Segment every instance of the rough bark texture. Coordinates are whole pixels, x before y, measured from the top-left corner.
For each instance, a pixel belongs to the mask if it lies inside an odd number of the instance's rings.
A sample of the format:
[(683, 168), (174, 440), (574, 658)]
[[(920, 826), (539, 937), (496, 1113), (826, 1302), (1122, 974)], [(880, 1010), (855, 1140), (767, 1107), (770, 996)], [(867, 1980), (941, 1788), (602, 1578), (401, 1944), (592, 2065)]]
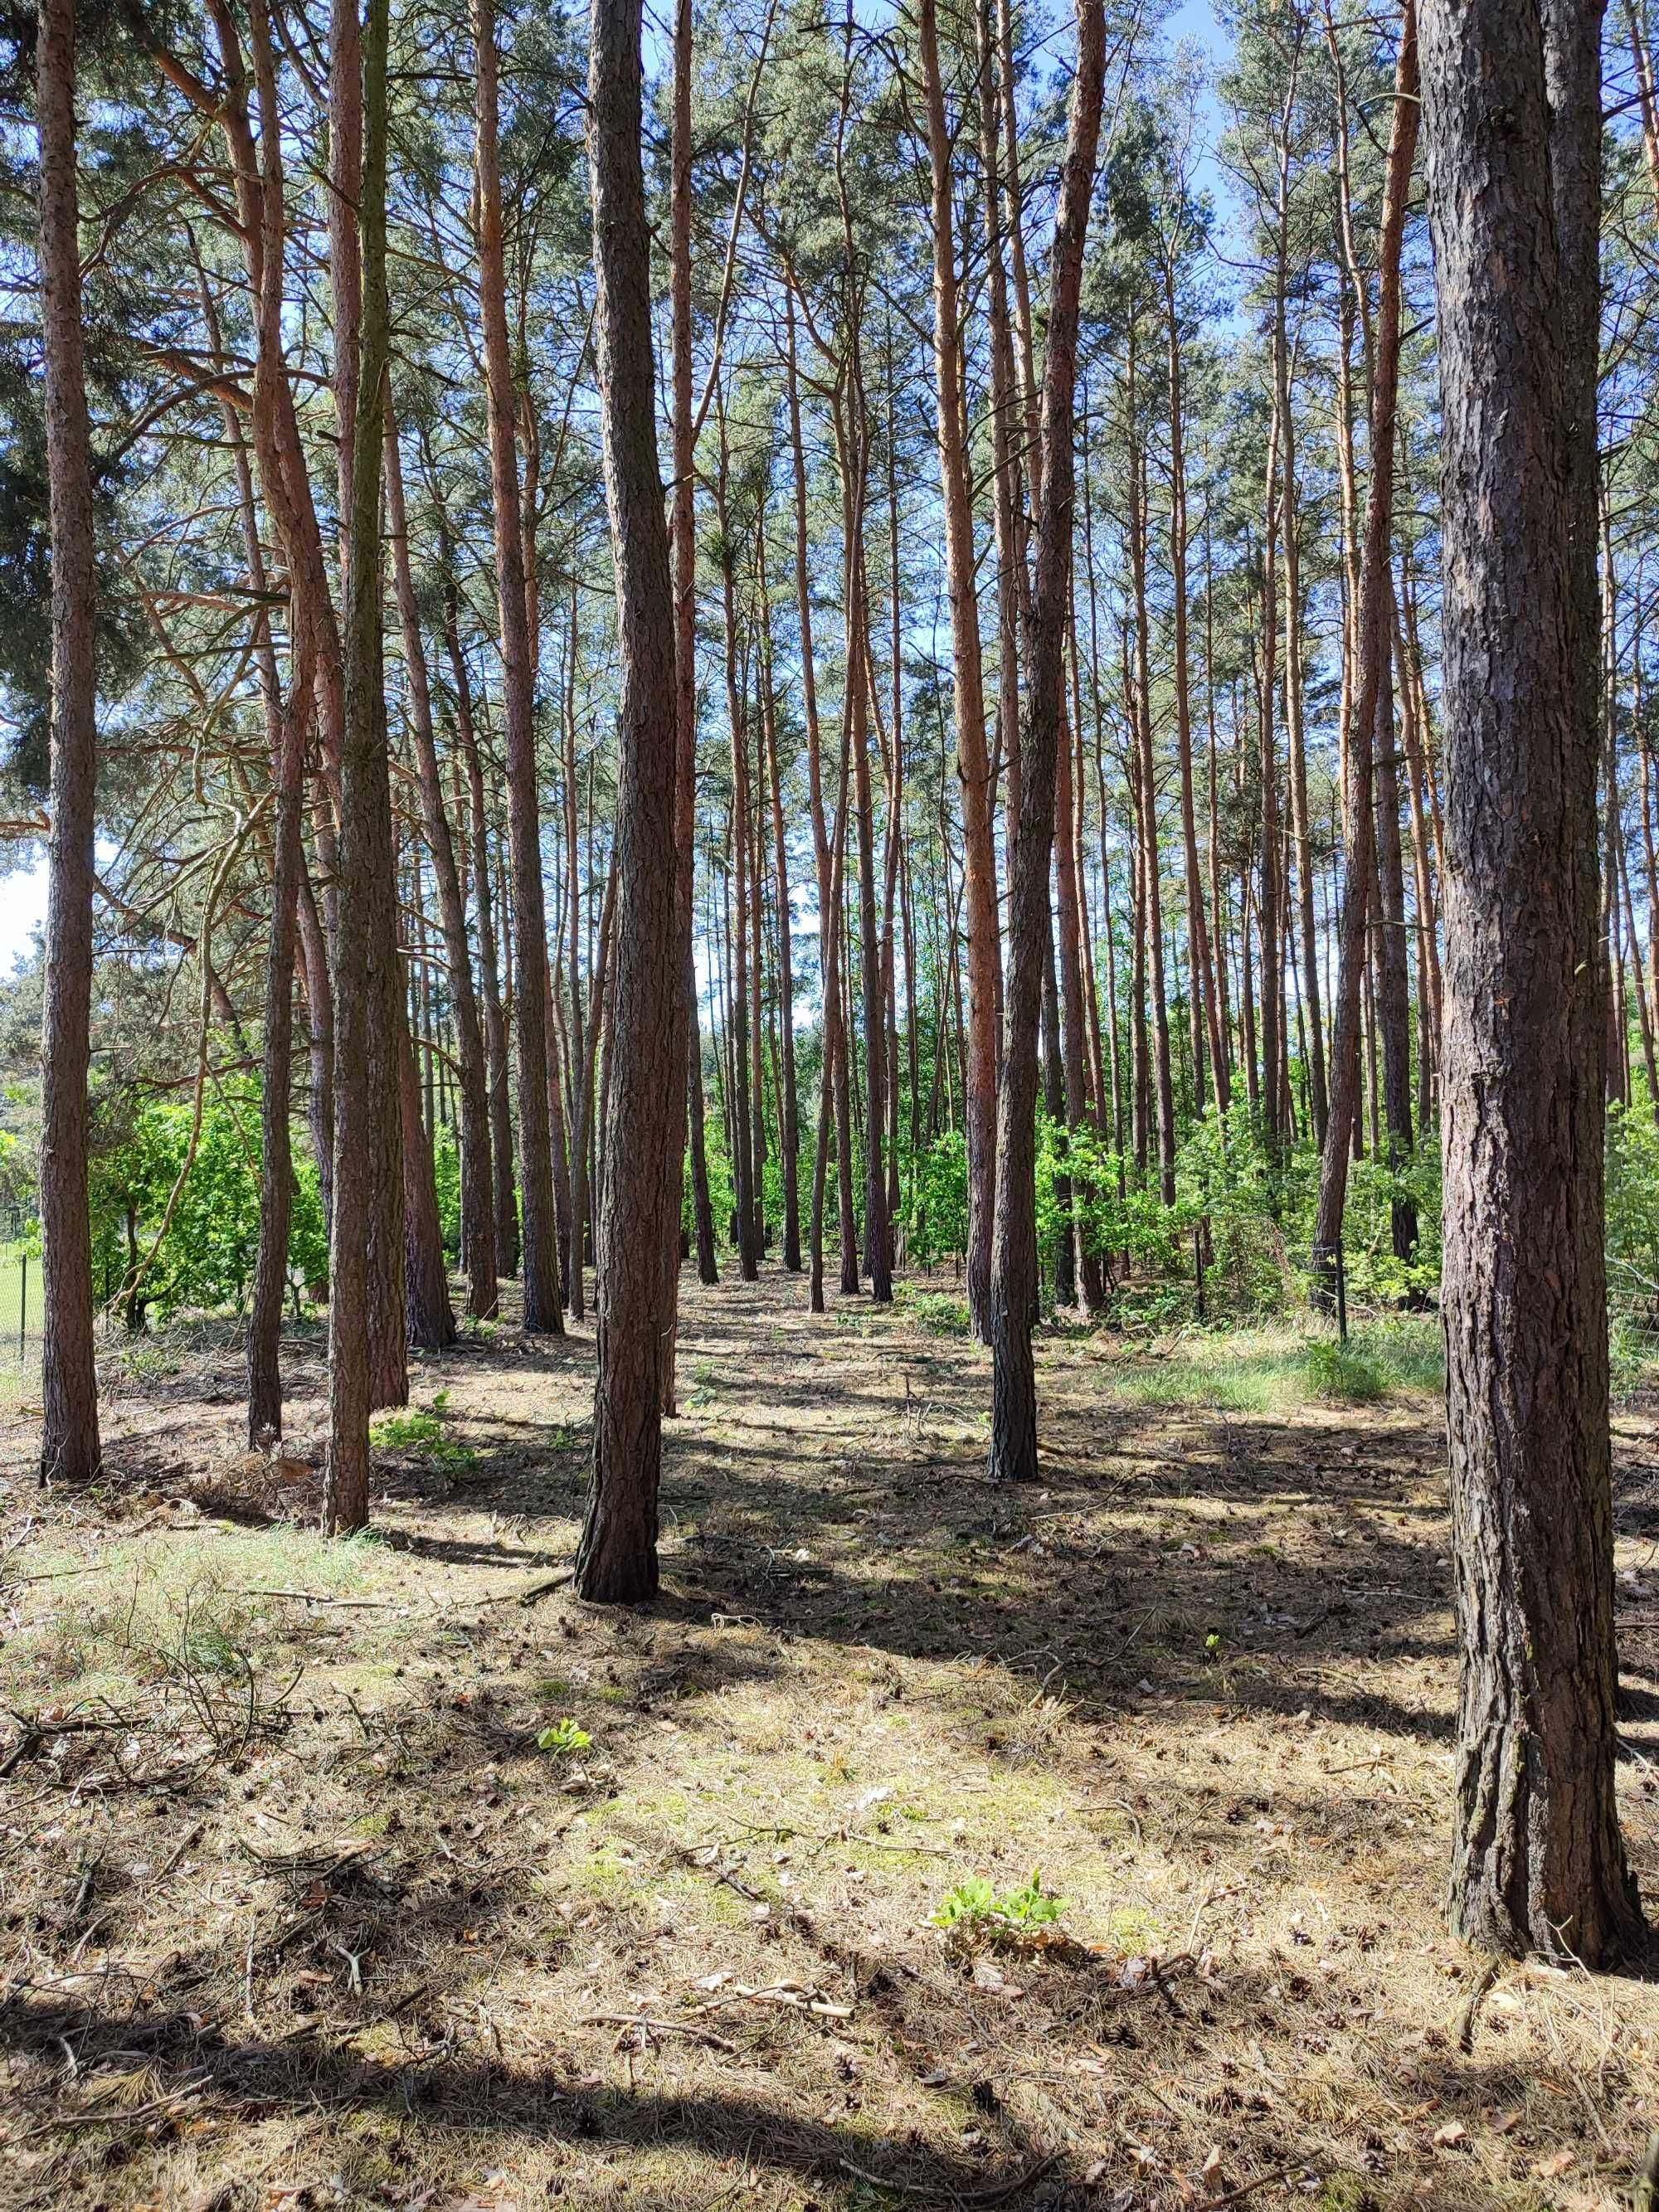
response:
[[(386, 276), (387, 0), (371, 0), (363, 40), (364, 137), (358, 212), (363, 283), (361, 369), (355, 427), (356, 451), (343, 628), (344, 719), (340, 763), (340, 831), (337, 876), (338, 916), (334, 947), (335, 1055), (334, 1205), (331, 1243), (330, 1348), (330, 1440), (323, 1519), (330, 1533), (349, 1533), (368, 1521), (371, 1238), (375, 1224), (375, 1161), (387, 1140), (386, 1118), (374, 1094), (373, 1047), (403, 986), (396, 953), (396, 900), (380, 623), (380, 505), (384, 386), (390, 332)], [(401, 1097), (393, 1089), (391, 1138), (401, 1198)]]
[(1450, 1916), (1457, 1933), (1486, 1948), (1571, 1953), (1596, 1964), (1635, 1942), (1642, 1923), (1614, 1803), (1614, 1661), (1603, 1215), (1604, 979), (1598, 932), (1595, 378), (1599, 161), (1599, 7), (1540, 0), (1429, 0), (1422, 13), (1422, 74), (1443, 356), (1447, 998), (1443, 1115), (1449, 1440), (1462, 1669)]
[(94, 533), (90, 429), (83, 375), (75, 105), (75, 0), (40, 0), (38, 53), (39, 196), (41, 295), (52, 549), (52, 648), (49, 870), (43, 1023), (40, 1194), (46, 1321), (40, 1470), (42, 1480), (90, 1480), (100, 1465), (87, 1175), (96, 761), (96, 641)]
[(1013, 876), (1004, 1054), (1000, 1087), (992, 1291), (994, 1393), (990, 1473), (993, 1480), (1035, 1479), (1038, 1472), (1036, 1395), (1030, 1331), (1037, 1285), (1035, 1184), (1035, 1117), (1043, 967), (1050, 929), (1049, 866), (1054, 824), (1055, 769), (1063, 704), (1062, 660), (1070, 570), (1076, 352), (1082, 264), (1103, 94), (1104, 28), (1102, 0), (1079, 0), (1078, 62), (1055, 228), (1051, 302), (1040, 421), (1043, 468), (1036, 577), (1027, 629), (1027, 705), (1021, 739), (1021, 800)]
[(684, 1075), (673, 1018), (682, 972), (678, 951), (676, 793), (678, 741), (672, 583), (656, 437), (648, 240), (641, 167), (641, 0), (594, 0), (591, 15), (589, 119), (597, 298), (595, 321), (606, 489), (616, 566), (622, 667), (614, 956), (606, 1084), (605, 1163), (597, 1216), (598, 1352), (592, 1487), (576, 1565), (576, 1589), (586, 1599), (623, 1603), (648, 1598), (657, 1588), (658, 1492), (660, 1471), (665, 1255), (678, 1219), (678, 1159), (672, 1155), (676, 1118), (671, 1096)]

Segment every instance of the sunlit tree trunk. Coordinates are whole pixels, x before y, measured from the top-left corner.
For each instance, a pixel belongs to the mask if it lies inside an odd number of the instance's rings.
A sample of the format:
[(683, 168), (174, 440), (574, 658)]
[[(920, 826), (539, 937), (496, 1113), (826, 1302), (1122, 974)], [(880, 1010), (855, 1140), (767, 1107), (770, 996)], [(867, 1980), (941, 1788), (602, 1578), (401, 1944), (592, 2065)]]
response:
[[(993, 834), (969, 459), (965, 444), (951, 142), (943, 94), (935, 0), (921, 0), (917, 25), (931, 163), (937, 442), (941, 479), (952, 645), (955, 719), (963, 829), (969, 972), (969, 1062), (966, 1124), (969, 1184), (968, 1304), (976, 1334), (988, 1334), (990, 1256), (996, 1148), (996, 1014), (1001, 958)], [(1000, 411), (995, 424), (1000, 512), (1009, 504), (1006, 406), (1012, 395), (998, 373)], [(999, 323), (992, 343), (1006, 349), (1000, 239), (990, 240)], [(1005, 638), (1002, 696), (1018, 702), (1017, 673)], [(1006, 514), (998, 547), (1005, 564), (1014, 549)], [(989, 100), (989, 53), (983, 59), (984, 98)]]
[[(393, 996), (403, 989), (396, 953), (396, 886), (382, 657), (380, 520), (384, 386), (389, 349), (389, 312), (386, 279), (387, 0), (370, 0), (363, 41), (363, 151), (356, 203), (362, 277), (362, 337), (354, 422), (355, 459), (343, 633), (344, 731), (341, 750), (337, 926), (333, 975), (335, 1010), (335, 1175), (330, 1277), (330, 1442), (324, 1506), (325, 1526), (331, 1533), (347, 1534), (368, 1522), (369, 1473), (368, 1418), (374, 1391), (370, 1304), (374, 1265), (369, 1244), (378, 1225), (374, 1164), (388, 1144), (388, 1122), (374, 1092), (376, 1037), (388, 1034)], [(401, 1104), (394, 1089), (389, 1135), (401, 1202)]]
[(997, 1188), (992, 1282), (994, 1391), (989, 1472), (994, 1480), (1035, 1479), (1038, 1472), (1036, 1394), (1030, 1333), (1038, 1281), (1035, 1200), (1035, 1131), (1042, 967), (1049, 934), (1050, 850), (1054, 829), (1055, 754), (1063, 718), (1063, 652), (1071, 563), (1074, 403), (1079, 293), (1104, 85), (1104, 23), (1102, 0), (1079, 0), (1077, 63), (1055, 228), (1042, 412), (1042, 489), (1038, 512), (1036, 569), (1026, 639), (1027, 703), (1021, 736), (1021, 807), (1012, 878), (1004, 1054), (999, 1089)]
[(622, 684), (616, 849), (615, 975), (610, 998), (604, 1157), (597, 1224), (598, 1352), (592, 1486), (576, 1563), (576, 1589), (586, 1599), (629, 1603), (655, 1591), (665, 1281), (664, 1258), (678, 1219), (680, 1162), (672, 1150), (677, 1116), (670, 1100), (685, 1069), (675, 1032), (675, 1004), (680, 991), (677, 823), (679, 727), (675, 678), (672, 585), (657, 443), (647, 222), (641, 161), (641, 0), (594, 0), (590, 19), (589, 142), (598, 297), (595, 324), (606, 491), (616, 568)]
[(96, 780), (96, 583), (91, 437), (84, 383), (76, 120), (76, 59), (75, 0), (40, 0), (37, 60), (40, 259), (52, 553), (52, 639), (50, 833), (41, 1055), (42, 1084), (40, 1179), (45, 1320), (41, 1480), (89, 1481), (100, 1464), (88, 1182), (88, 1120)]
[(1485, 1949), (1554, 1953), (1595, 1966), (1638, 1942), (1643, 1918), (1617, 1823), (1601, 1086), (1606, 981), (1598, 952), (1595, 379), (1601, 147), (1599, 7), (1552, 0), (1427, 0), (1423, 15), (1423, 89), (1442, 358), (1448, 1006), (1443, 1118), (1449, 1438), (1461, 1672), (1450, 1917), (1457, 1933)]

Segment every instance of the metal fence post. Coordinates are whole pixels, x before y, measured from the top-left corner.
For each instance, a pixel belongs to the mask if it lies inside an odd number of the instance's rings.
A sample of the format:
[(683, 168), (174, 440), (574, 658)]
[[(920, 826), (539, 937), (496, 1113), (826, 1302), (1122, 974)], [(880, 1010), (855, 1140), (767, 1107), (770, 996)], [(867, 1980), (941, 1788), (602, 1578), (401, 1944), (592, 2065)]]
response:
[(26, 1247), (20, 1255), (21, 1270), (20, 1297), (19, 1348), (20, 1363), (26, 1361), (27, 1287), (28, 1284), (28, 1257)]

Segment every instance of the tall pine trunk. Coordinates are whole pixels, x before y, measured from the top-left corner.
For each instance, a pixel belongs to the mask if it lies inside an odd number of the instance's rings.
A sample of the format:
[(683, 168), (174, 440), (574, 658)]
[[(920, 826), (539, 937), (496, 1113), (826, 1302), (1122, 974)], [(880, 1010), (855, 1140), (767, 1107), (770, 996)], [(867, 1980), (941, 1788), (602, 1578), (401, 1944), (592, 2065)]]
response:
[(992, 1286), (994, 1395), (989, 1469), (992, 1480), (1036, 1479), (1038, 1472), (1036, 1392), (1030, 1331), (1037, 1291), (1035, 1163), (1039, 1026), (1045, 952), (1049, 940), (1049, 875), (1054, 810), (1055, 756), (1063, 718), (1063, 653), (1070, 575), (1076, 355), (1083, 258), (1103, 96), (1104, 26), (1102, 0), (1079, 0), (1078, 60), (1055, 226), (1051, 297), (1041, 415), (1042, 486), (1038, 512), (1037, 562), (1027, 631), (1027, 701), (1021, 740), (1021, 800), (1013, 872), (1004, 1053), (998, 1100), (998, 1156)]
[(679, 1215), (679, 1161), (672, 1155), (676, 1118), (670, 1099), (684, 1073), (675, 1036), (675, 999), (681, 988), (677, 876), (678, 714), (672, 575), (657, 446), (647, 224), (641, 163), (641, 0), (594, 0), (590, 20), (589, 132), (597, 295), (595, 322), (606, 489), (616, 568), (622, 684), (616, 859), (615, 974), (611, 993), (604, 1157), (597, 1223), (598, 1352), (592, 1486), (576, 1565), (576, 1589), (588, 1601), (638, 1601), (656, 1591), (665, 1255)]
[[(370, 1246), (378, 1226), (374, 1165), (387, 1148), (387, 1118), (374, 1084), (376, 1041), (390, 1032), (393, 998), (403, 988), (396, 952), (397, 899), (382, 658), (380, 520), (383, 404), (390, 322), (386, 277), (387, 0), (371, 0), (362, 42), (363, 147), (357, 205), (362, 276), (362, 336), (354, 422), (356, 454), (343, 629), (344, 725), (341, 748), (337, 927), (334, 949), (335, 1057), (334, 1199), (330, 1267), (330, 1443), (323, 1518), (330, 1533), (349, 1533), (368, 1522), (369, 1471), (368, 1419), (374, 1392), (370, 1302), (374, 1265)], [(393, 1088), (390, 1146), (401, 1190), (400, 1097)]]
[(88, 1184), (88, 1092), (92, 974), (96, 766), (96, 588), (91, 439), (83, 374), (76, 114), (76, 55), (74, 0), (40, 0), (37, 63), (40, 274), (52, 555), (52, 668), (49, 866), (43, 1018), (40, 1203), (43, 1249), (45, 1333), (41, 1480), (89, 1481), (100, 1465)]
[(1327, 1304), (1335, 1291), (1336, 1250), (1342, 1236), (1349, 1163), (1359, 1108), (1362, 984), (1375, 880), (1374, 751), (1379, 726), (1392, 744), (1392, 716), (1383, 717), (1384, 690), (1389, 681), (1390, 540), (1401, 307), (1401, 250), (1419, 123), (1417, 36), (1413, 0), (1408, 0), (1396, 70), (1396, 91), (1386, 171), (1379, 252), (1379, 292), (1370, 404), (1371, 478), (1367, 497), (1356, 627), (1358, 659), (1347, 761), (1347, 853), (1334, 1018), (1328, 1118), (1325, 1133), (1315, 1231), (1315, 1296)]
[(499, 150), (499, 68), (493, 0), (473, 0), (477, 77), (477, 143), (481, 312), (486, 376), (500, 617), (513, 889), (512, 937), (520, 1163), (524, 1325), (531, 1332), (562, 1334), (547, 1078), (547, 957), (545, 908), (541, 866), (538, 778), (533, 724), (533, 662), (527, 603), (514, 400), (506, 311), (506, 283)]
[(1598, 6), (1552, 0), (1429, 0), (1423, 15), (1423, 88), (1442, 356), (1448, 986), (1443, 1119), (1449, 1443), (1461, 1670), (1450, 1919), (1459, 1935), (1484, 1948), (1565, 1954), (1594, 1966), (1636, 1944), (1643, 1923), (1617, 1820), (1601, 1090), (1607, 981), (1599, 954), (1595, 382), (1601, 138)]
[[(972, 1325), (981, 1339), (988, 1338), (990, 1262), (996, 1154), (996, 1012), (1000, 988), (1000, 944), (978, 605), (970, 465), (965, 434), (951, 140), (945, 108), (935, 0), (921, 0), (918, 23), (931, 166), (937, 441), (941, 478), (953, 658), (954, 706), (962, 803), (968, 940), (968, 1090), (965, 1105), (969, 1221), (966, 1291)], [(1012, 380), (998, 374), (1000, 410), (995, 423), (999, 501), (1007, 506), (1011, 425), (1005, 417)], [(1001, 321), (993, 342), (1006, 349), (1006, 317), (992, 169), (988, 204), (993, 271)], [(1017, 672), (1006, 639), (1003, 699), (1018, 702)], [(989, 36), (982, 31), (982, 99), (989, 101)], [(1005, 567), (1014, 550), (1012, 530), (1005, 525), (998, 546)], [(994, 112), (988, 151), (994, 165), (996, 143)], [(1011, 726), (1003, 732), (1005, 745), (1015, 741)]]

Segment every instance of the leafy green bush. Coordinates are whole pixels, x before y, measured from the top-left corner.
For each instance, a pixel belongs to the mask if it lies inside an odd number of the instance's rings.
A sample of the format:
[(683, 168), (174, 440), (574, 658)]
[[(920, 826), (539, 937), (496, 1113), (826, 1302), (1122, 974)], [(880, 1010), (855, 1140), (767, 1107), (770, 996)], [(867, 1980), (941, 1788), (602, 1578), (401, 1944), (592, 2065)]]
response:
[[(109, 1116), (102, 1117), (103, 1142), (92, 1158), (89, 1189), (95, 1285), (100, 1295), (114, 1294), (147, 1260), (159, 1234), (162, 1240), (142, 1281), (131, 1320), (139, 1327), (149, 1314), (164, 1320), (180, 1310), (244, 1309), (251, 1289), (258, 1242), (260, 1115), (258, 1085), (250, 1079), (223, 1089), (204, 1104), (195, 1154), (168, 1219), (167, 1209), (189, 1155), (193, 1113), (189, 1104), (146, 1102), (112, 1137)], [(296, 1127), (290, 1269), (296, 1279), (309, 1285), (326, 1280), (326, 1238), (315, 1166), (305, 1130)]]
[(905, 1217), (906, 1248), (912, 1263), (926, 1265), (942, 1257), (966, 1253), (968, 1230), (968, 1185), (965, 1139), (960, 1131), (945, 1132), (914, 1157), (907, 1182), (908, 1194)]

